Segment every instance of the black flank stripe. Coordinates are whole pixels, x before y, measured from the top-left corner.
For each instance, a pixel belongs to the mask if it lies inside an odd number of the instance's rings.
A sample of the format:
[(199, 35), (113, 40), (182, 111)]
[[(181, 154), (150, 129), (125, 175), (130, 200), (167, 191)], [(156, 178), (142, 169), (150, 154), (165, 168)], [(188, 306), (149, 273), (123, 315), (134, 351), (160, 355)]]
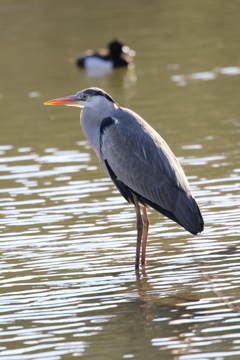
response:
[(116, 123), (114, 121), (111, 117), (107, 117), (103, 119), (100, 126), (100, 134), (102, 135), (105, 130), (110, 126)]
[(130, 190), (123, 182), (119, 180), (111, 168), (107, 160), (104, 160), (106, 167), (110, 176), (110, 177), (117, 188), (121, 194), (128, 202), (132, 202), (134, 204), (133, 198), (132, 194)]
[(103, 135), (107, 128), (116, 123), (114, 121), (111, 117), (107, 117), (103, 119), (100, 126), (100, 153), (102, 152), (102, 139)]

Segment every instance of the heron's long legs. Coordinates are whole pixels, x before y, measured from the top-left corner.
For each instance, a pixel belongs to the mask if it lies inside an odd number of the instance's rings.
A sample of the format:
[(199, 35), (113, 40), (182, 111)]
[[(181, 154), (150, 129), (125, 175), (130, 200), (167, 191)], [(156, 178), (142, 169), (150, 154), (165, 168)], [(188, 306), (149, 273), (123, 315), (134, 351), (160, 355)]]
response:
[(141, 264), (143, 265), (145, 264), (146, 256), (146, 249), (148, 233), (149, 225), (149, 221), (147, 213), (147, 210), (145, 206), (142, 206), (142, 213), (143, 227), (142, 244), (142, 249), (141, 260)]
[(140, 252), (141, 248), (141, 244), (143, 232), (143, 222), (139, 204), (138, 201), (138, 200), (134, 194), (133, 196), (136, 213), (137, 219), (137, 240), (136, 251), (136, 255), (135, 268), (138, 269), (139, 269)]

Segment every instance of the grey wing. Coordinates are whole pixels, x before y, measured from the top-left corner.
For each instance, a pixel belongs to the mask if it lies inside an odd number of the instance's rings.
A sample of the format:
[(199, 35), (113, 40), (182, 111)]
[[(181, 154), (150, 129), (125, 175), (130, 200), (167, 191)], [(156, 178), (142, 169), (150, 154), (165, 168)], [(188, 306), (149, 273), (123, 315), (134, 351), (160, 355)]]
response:
[[(131, 201), (129, 194), (133, 192), (141, 202), (147, 204), (177, 222), (191, 232), (196, 234), (203, 227), (203, 223), (201, 215), (195, 200), (191, 193), (186, 177), (180, 165), (168, 146), (162, 138), (138, 115), (127, 109), (119, 109), (112, 112), (111, 116), (103, 120), (100, 131), (101, 157), (106, 166), (107, 170), (124, 197)], [(121, 184), (125, 185), (120, 188)]]

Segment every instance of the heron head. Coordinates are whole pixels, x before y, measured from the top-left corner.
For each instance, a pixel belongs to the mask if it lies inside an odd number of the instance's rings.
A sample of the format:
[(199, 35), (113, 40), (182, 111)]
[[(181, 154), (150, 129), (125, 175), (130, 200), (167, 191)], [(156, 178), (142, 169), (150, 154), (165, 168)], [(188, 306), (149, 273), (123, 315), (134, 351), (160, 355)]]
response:
[(68, 97), (59, 98), (48, 101), (43, 104), (48, 105), (59, 105), (74, 106), (82, 108), (84, 107), (95, 108), (100, 106), (104, 106), (104, 104), (109, 103), (115, 104), (113, 103), (115, 103), (111, 96), (109, 95), (103, 90), (99, 88), (92, 87), (78, 92), (76, 95), (66, 96)]

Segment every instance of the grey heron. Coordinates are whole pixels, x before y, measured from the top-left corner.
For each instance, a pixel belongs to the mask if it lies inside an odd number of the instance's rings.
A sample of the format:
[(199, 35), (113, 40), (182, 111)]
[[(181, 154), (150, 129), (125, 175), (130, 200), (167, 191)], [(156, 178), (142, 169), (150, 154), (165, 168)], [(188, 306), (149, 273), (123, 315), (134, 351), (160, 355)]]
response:
[(151, 207), (177, 223), (194, 235), (203, 231), (204, 221), (196, 200), (192, 194), (186, 177), (181, 166), (165, 141), (149, 124), (133, 111), (118, 105), (109, 94), (99, 88), (92, 87), (81, 91), (74, 95), (56, 99), (45, 102), (46, 105), (57, 105), (61, 104), (83, 108), (80, 117), (80, 123), (85, 136), (97, 155), (113, 182), (124, 198), (135, 206), (137, 221), (137, 237), (135, 266), (138, 270), (141, 255), (141, 264), (144, 265), (146, 260), (146, 248), (149, 224), (147, 212), (147, 207)]

